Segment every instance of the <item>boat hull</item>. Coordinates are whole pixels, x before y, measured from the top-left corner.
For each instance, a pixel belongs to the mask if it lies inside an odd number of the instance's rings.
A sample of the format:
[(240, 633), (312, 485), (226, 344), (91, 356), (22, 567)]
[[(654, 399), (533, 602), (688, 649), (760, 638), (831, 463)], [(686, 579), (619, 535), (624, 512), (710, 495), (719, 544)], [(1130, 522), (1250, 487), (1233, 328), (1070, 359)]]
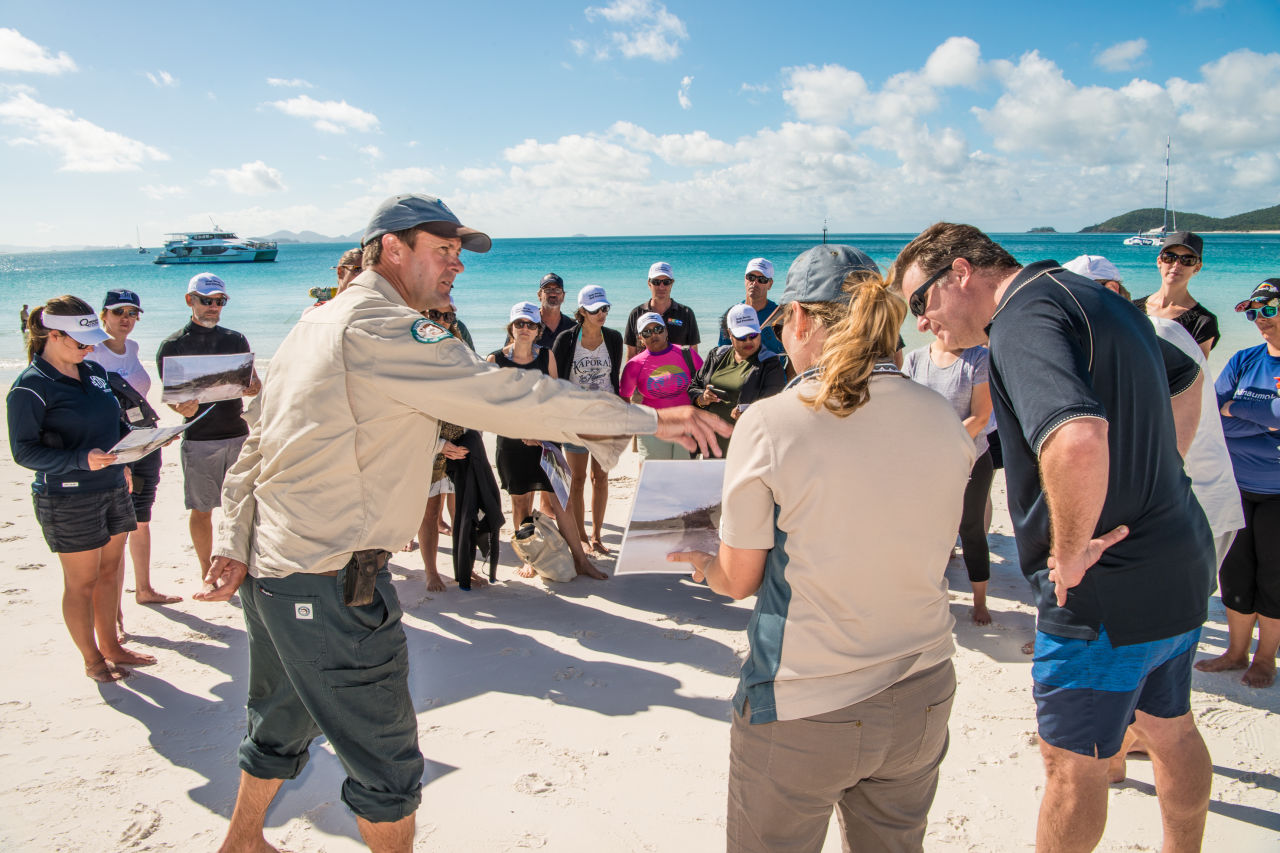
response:
[(261, 262), (274, 262), (278, 254), (278, 249), (266, 249), (239, 253), (225, 253), (218, 255), (205, 255), (195, 254), (184, 257), (168, 254), (163, 254), (156, 257), (152, 263), (165, 265), (172, 264), (207, 264)]

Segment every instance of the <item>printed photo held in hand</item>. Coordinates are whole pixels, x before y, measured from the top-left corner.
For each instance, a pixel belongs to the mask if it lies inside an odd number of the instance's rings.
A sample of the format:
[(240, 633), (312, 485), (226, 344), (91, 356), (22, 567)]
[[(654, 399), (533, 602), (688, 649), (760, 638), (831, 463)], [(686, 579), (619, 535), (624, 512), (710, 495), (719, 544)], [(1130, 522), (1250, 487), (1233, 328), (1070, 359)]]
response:
[(666, 561), (670, 552), (705, 551), (713, 553), (718, 549), (722, 488), (725, 466), (724, 459), (702, 460), (650, 460), (642, 469), (630, 520), (623, 540), (615, 574), (636, 573), (661, 573), (684, 574), (689, 572), (688, 565)]
[(163, 359), (163, 386), (162, 403), (173, 404), (188, 402), (207, 403), (240, 398), (251, 389), (254, 381), (253, 353), (236, 353), (227, 355), (170, 356)]
[(540, 466), (546, 474), (556, 496), (562, 507), (568, 509), (570, 492), (569, 487), (571, 476), (567, 460), (559, 445), (553, 442), (540, 442), (542, 449)]

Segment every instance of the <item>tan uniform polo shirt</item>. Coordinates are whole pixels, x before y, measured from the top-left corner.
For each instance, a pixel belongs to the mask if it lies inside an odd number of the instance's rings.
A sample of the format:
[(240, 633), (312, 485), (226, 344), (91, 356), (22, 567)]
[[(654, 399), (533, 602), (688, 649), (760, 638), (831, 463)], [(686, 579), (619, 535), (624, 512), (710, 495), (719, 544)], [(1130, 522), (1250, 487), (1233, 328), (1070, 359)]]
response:
[(727, 456), (720, 530), (722, 542), (735, 548), (768, 550), (764, 576), (748, 631), (751, 652), (743, 666), (735, 706), (740, 714), (749, 700), (751, 723), (801, 719), (837, 710), (872, 696), (903, 679), (951, 658), (954, 648), (945, 571), (960, 522), (963, 495), (975, 456), (975, 445), (944, 397), (893, 372), (872, 377), (869, 401), (847, 418), (809, 408), (797, 396), (811, 397), (817, 383), (805, 382), (752, 405), (739, 421)]
[(587, 391), (532, 371), (499, 368), (478, 358), (471, 350), (408, 306), (383, 277), (366, 270), (338, 297), (304, 315), (285, 339), (270, 364), (259, 402), (260, 415), (223, 487), (224, 517), (213, 554), (245, 562), (257, 578), (341, 569), (353, 551), (376, 548), (397, 552), (418, 528), (425, 508), (440, 420), (513, 437), (584, 443), (578, 433), (601, 435), (648, 434), (656, 430), (656, 413), (647, 407), (630, 405), (614, 395)]

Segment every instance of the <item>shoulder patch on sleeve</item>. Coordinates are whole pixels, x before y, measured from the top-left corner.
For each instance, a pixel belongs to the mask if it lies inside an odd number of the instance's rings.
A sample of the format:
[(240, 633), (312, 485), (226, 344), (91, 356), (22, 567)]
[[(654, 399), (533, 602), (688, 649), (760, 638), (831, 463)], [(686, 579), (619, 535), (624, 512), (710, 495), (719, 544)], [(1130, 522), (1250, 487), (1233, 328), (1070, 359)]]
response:
[(411, 335), (417, 342), (426, 344), (433, 343), (453, 337), (449, 331), (441, 326), (427, 319), (423, 318), (415, 321), (411, 328)]

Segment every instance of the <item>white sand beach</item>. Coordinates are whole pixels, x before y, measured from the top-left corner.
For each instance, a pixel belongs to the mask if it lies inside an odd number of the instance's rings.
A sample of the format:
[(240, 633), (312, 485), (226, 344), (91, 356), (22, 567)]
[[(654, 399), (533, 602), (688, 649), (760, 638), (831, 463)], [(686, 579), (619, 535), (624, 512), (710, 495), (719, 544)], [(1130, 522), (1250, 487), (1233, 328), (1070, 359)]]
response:
[[(505, 540), (499, 582), (486, 590), (427, 595), (419, 554), (398, 553), (392, 563), (411, 654), (411, 683), (427, 767), (415, 849), (439, 851), (709, 851), (723, 848), (730, 705), (752, 600), (734, 604), (678, 576), (654, 574), (547, 586), (514, 577), (517, 563)], [(118, 685), (99, 685), (87, 679), (60, 617), (61, 573), (32, 516), (28, 473), (5, 455), (0, 465), (0, 630), (9, 674), (0, 685), (1, 850), (12, 851), (107, 851), (214, 850), (226, 828), (237, 788), (236, 748), (244, 729), (246, 639), (237, 606), (192, 602), (199, 585), (188, 537), (176, 447), (168, 450), (154, 523), (154, 585), (187, 599), (172, 606), (140, 607), (126, 594), (126, 622), (135, 646), (160, 658)], [(958, 559), (948, 569), (956, 621), (958, 692), (950, 727), (951, 739), (925, 844), (930, 851), (1031, 850), (1043, 773), (1036, 743), (1029, 657), (1020, 651), (1035, 625), (1027, 587), (1016, 567), (1001, 477), (996, 478), (990, 604), (995, 624), (981, 628), (970, 622), (967, 578)], [(1195, 674), (1194, 710), (1214, 760), (1214, 780), (1205, 849), (1239, 852), (1280, 850), (1280, 689), (1248, 690), (1231, 674)], [(286, 850), (339, 852), (362, 850), (353, 818), (338, 797), (344, 771), (322, 740), (300, 779), (287, 783), (268, 816), (267, 840)], [(1112, 788), (1109, 820), (1101, 851), (1158, 851), (1161, 828), (1149, 763), (1135, 757), (1128, 781)], [(628, 515), (637, 459), (628, 453), (613, 476), (606, 541), (616, 547)], [(1227, 635), (1217, 598), (1200, 650), (1216, 656)], [(441, 574), (451, 575), (448, 555), (441, 553)]]

